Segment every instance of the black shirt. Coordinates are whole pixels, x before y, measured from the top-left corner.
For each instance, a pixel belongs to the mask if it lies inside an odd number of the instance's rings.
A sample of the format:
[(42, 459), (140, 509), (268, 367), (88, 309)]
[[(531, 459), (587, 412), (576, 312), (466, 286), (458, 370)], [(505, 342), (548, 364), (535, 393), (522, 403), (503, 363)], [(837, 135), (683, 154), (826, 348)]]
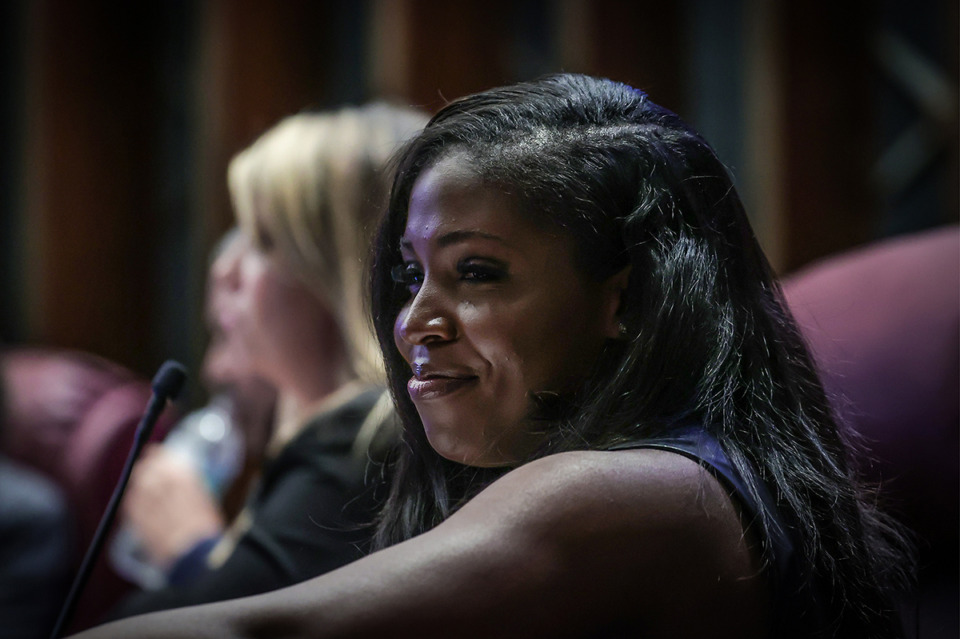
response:
[[(258, 594), (304, 581), (360, 558), (368, 551), (376, 513), (387, 493), (388, 481), (383, 460), (392, 440), (390, 427), (381, 427), (373, 444), (366, 450), (356, 451), (357, 435), (385, 390), (371, 387), (343, 404), (316, 417), (268, 463), (244, 510), (235, 523), (242, 531), (232, 551), (218, 568), (206, 568), (188, 585), (138, 593), (127, 598), (109, 616), (115, 619), (149, 612)], [(211, 559), (222, 549), (214, 548)]]

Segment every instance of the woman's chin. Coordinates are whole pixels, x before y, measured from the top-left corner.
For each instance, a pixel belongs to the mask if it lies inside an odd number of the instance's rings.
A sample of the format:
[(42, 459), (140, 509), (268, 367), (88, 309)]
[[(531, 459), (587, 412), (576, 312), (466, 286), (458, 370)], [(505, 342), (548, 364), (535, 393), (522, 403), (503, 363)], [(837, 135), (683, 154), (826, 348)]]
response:
[(477, 466), (477, 462), (479, 457), (477, 451), (460, 440), (438, 432), (433, 428), (425, 424), (425, 428), (428, 442), (435, 452), (445, 459), (461, 464), (471, 466)]
[(510, 466), (518, 463), (517, 456), (508, 454), (503, 451), (489, 449), (489, 443), (485, 446), (473, 445), (460, 439), (439, 434), (426, 427), (427, 439), (434, 451), (447, 460), (467, 466), (489, 468)]

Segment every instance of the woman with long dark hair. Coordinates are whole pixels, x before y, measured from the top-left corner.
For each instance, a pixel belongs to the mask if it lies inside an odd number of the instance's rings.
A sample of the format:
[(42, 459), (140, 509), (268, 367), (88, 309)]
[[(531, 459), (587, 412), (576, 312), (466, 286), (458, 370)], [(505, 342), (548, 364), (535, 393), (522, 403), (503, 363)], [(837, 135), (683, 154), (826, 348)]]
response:
[(281, 626), (289, 637), (398, 636), (896, 637), (901, 631), (892, 600), (905, 579), (903, 543), (858, 483), (851, 455), (725, 168), (710, 147), (678, 117), (629, 86), (585, 76), (561, 75), (472, 95), (442, 109), (400, 157), (388, 212), (377, 241), (373, 285), (375, 324), (406, 441), (378, 534), (379, 552), (322, 578), (270, 595), (136, 622), (113, 630), (150, 636), (265, 636)]

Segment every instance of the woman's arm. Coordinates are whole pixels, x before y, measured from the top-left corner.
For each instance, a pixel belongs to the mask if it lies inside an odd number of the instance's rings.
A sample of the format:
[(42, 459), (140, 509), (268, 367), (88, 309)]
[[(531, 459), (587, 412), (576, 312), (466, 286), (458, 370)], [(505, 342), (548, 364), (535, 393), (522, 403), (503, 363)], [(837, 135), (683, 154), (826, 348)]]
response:
[(141, 617), (97, 629), (81, 637), (269, 637), (362, 637), (401, 636), (434, 637), (587, 636), (605, 626), (644, 630), (644, 636), (694, 636), (709, 631), (711, 637), (760, 637), (765, 626), (766, 588), (755, 552), (748, 547), (736, 510), (717, 481), (692, 461), (667, 451), (568, 452), (533, 462), (505, 475), (436, 529), (311, 581), (261, 596)]

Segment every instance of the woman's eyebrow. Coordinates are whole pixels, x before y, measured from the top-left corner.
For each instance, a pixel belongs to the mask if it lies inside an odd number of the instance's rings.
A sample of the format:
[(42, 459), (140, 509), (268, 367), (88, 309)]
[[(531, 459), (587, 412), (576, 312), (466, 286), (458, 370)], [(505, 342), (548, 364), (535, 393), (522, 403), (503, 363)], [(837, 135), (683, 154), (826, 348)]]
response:
[[(510, 247), (509, 242), (501, 236), (477, 230), (457, 230), (443, 234), (436, 239), (436, 244), (438, 248), (442, 248), (471, 239), (481, 239), (495, 241)], [(400, 239), (400, 250), (413, 250), (412, 243), (404, 237)]]
[(441, 235), (437, 240), (437, 247), (443, 247), (448, 246), (453, 244), (471, 239), (482, 239), (496, 241), (505, 244), (509, 244), (505, 239), (497, 235), (477, 230), (457, 230)]

